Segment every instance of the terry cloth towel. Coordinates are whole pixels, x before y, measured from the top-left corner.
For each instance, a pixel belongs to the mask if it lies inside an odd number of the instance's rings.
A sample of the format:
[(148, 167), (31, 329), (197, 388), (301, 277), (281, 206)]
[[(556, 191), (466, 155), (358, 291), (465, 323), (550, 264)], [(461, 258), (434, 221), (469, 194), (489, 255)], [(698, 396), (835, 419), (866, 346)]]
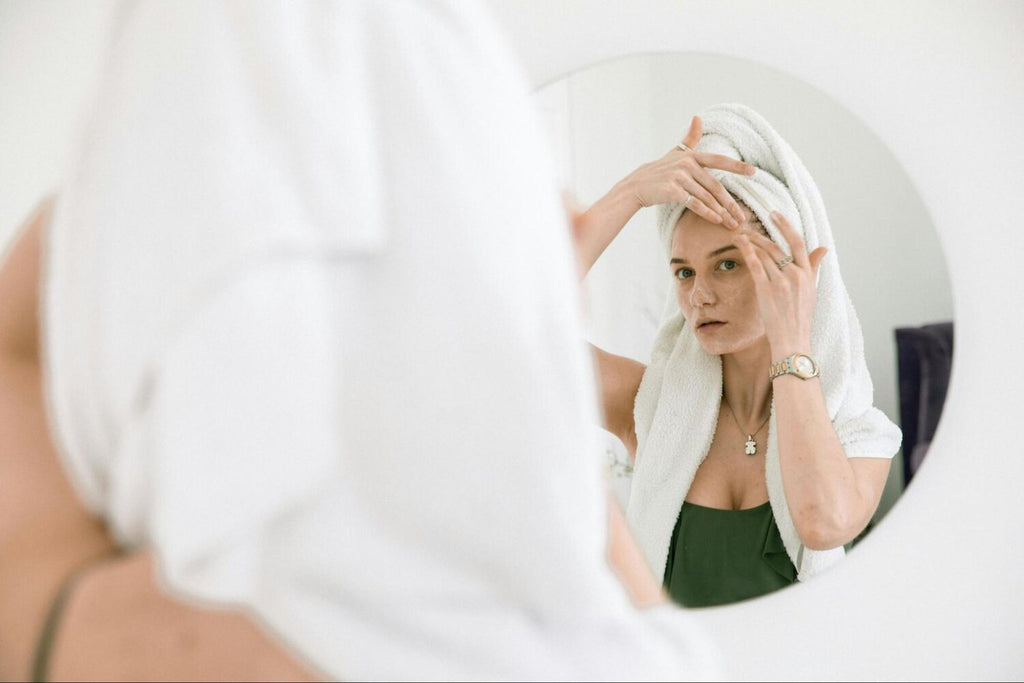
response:
[[(752, 164), (758, 168), (752, 177), (711, 170), (731, 194), (751, 208), (771, 237), (789, 255), (790, 248), (770, 219), (770, 212), (778, 209), (803, 236), (809, 252), (822, 245), (828, 248), (818, 273), (817, 296), (810, 351), (821, 367), (821, 384), (828, 412), (847, 457), (893, 457), (900, 446), (900, 429), (873, 405), (873, 387), (864, 358), (862, 335), (857, 316), (844, 286), (824, 205), (817, 187), (797, 155), (761, 115), (744, 105), (722, 104), (700, 113), (705, 130), (697, 150), (726, 155)], [(673, 281), (648, 367), (643, 377), (634, 407), (638, 447), (627, 518), (652, 569), (660, 577), (664, 571), (672, 530), (689, 487), (712, 442), (722, 395), (722, 358), (704, 351), (677, 305)], [(771, 407), (765, 473), (771, 506), (788, 554), (798, 570), (798, 579), (803, 581), (833, 564), (845, 554), (842, 546), (822, 552), (804, 548), (798, 536), (785, 498), (779, 456), (774, 402)], [(681, 204), (660, 205), (658, 227), (665, 247), (670, 250), (673, 229), (685, 209)]]

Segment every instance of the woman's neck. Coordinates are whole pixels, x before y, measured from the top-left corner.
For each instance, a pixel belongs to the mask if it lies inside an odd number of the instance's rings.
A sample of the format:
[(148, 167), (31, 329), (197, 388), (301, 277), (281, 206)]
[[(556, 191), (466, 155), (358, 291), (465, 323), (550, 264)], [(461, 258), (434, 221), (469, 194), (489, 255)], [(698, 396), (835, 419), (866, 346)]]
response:
[(770, 405), (772, 389), (769, 373), (771, 350), (766, 338), (740, 351), (722, 356), (723, 376), (723, 396), (734, 413), (737, 420), (746, 425), (759, 423), (767, 417)]

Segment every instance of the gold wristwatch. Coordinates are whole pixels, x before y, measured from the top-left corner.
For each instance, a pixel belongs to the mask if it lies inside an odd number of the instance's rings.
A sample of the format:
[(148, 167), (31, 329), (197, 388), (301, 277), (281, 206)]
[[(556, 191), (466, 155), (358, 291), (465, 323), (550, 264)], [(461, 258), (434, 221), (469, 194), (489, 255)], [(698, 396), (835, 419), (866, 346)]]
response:
[(772, 363), (770, 369), (770, 381), (786, 374), (792, 374), (804, 380), (819, 376), (819, 369), (817, 364), (812, 357), (806, 354), (798, 353), (789, 356), (777, 362)]

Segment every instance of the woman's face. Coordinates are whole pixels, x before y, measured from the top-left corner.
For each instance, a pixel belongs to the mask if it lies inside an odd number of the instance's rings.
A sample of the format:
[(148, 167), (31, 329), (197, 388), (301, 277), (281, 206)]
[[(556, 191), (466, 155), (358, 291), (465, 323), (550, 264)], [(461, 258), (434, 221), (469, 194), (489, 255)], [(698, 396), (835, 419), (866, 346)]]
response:
[[(759, 313), (754, 284), (741, 252), (731, 241), (733, 231), (707, 221), (691, 211), (685, 211), (674, 229), (670, 265), (677, 284), (677, 299), (687, 322), (706, 351), (718, 355), (733, 353), (748, 347), (764, 338), (765, 329)], [(740, 205), (747, 217), (741, 229), (759, 229), (749, 209)]]

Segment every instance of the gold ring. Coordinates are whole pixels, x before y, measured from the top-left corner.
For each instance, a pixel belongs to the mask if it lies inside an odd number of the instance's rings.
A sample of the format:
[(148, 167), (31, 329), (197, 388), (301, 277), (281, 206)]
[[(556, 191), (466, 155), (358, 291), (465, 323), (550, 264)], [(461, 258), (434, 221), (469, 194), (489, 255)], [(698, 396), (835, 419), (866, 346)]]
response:
[(787, 256), (777, 262), (777, 266), (780, 271), (786, 266), (794, 262), (792, 256)]

